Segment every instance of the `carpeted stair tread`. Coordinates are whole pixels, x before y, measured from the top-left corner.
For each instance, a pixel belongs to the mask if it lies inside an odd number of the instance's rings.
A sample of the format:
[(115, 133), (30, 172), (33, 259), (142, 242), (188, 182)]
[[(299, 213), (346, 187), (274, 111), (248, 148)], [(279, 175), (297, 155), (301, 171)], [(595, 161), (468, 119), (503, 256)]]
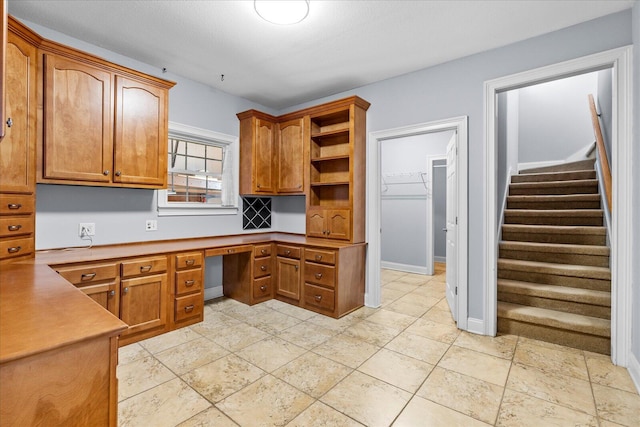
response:
[(595, 159), (585, 159), (587, 160), (558, 164), (556, 165), (533, 168), (522, 170), (521, 169), (520, 173), (534, 173), (557, 172), (569, 171), (582, 170), (590, 170), (594, 169)]
[(610, 248), (606, 246), (594, 245), (561, 244), (549, 243), (526, 242), (514, 241), (502, 241), (500, 244), (500, 249), (504, 249), (535, 252), (542, 252), (562, 254), (579, 254), (603, 256), (610, 256)]
[(518, 260), (498, 258), (498, 270), (506, 270), (519, 271), (531, 273), (539, 273), (560, 276), (605, 280), (611, 280), (611, 270), (607, 267), (601, 267), (566, 264), (561, 264), (533, 261)]
[(610, 323), (609, 319), (604, 319), (570, 313), (566, 313), (542, 308), (525, 306), (521, 305), (503, 302), (498, 302), (497, 312), (499, 318), (503, 318), (561, 329), (573, 332), (577, 332), (609, 338), (611, 334)]
[(558, 194), (554, 195), (515, 195), (507, 196), (507, 208), (510, 209), (575, 209), (597, 209), (601, 208), (601, 200), (599, 194)]
[(597, 217), (603, 215), (603, 209), (549, 209), (545, 210), (533, 209), (505, 209), (505, 215), (539, 217), (543, 216), (547, 217), (566, 216)]
[(567, 301), (596, 305), (607, 307), (611, 307), (611, 293), (609, 292), (578, 288), (552, 285), (534, 283), (505, 279), (498, 279), (498, 292), (510, 293)]
[(546, 225), (563, 225), (586, 226), (602, 226), (604, 218), (602, 209), (504, 209), (504, 224), (511, 224)]
[(522, 173), (511, 176), (511, 183), (536, 182), (561, 181), (582, 180), (589, 180), (596, 179), (596, 175), (595, 170), (590, 170), (571, 171), (563, 172), (530, 173)]
[(537, 225), (515, 224), (503, 224), (503, 231), (537, 234), (535, 233), (554, 234), (587, 234), (601, 236), (606, 236), (606, 228), (603, 226), (573, 226)]

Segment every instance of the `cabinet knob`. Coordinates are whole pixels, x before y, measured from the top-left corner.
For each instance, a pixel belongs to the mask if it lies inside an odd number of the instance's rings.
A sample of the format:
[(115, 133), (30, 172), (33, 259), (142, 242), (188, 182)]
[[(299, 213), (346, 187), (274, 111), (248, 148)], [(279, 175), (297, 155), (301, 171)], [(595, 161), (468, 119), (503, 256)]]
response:
[(123, 294), (127, 294), (129, 292), (129, 288), (127, 287), (126, 286), (123, 290)]
[(314, 298), (317, 302), (320, 302), (322, 299), (322, 295), (315, 295)]
[(227, 251), (229, 254), (234, 253), (234, 249), (228, 249)]
[(264, 292), (265, 291), (267, 290), (267, 286), (263, 285), (261, 287), (260, 285), (260, 290)]
[(297, 265), (295, 265), (295, 271), (298, 271), (299, 270), (299, 266)]
[(103, 170), (103, 175), (108, 176), (110, 174), (110, 170), (105, 170), (104, 172)]
[(257, 184), (257, 188), (261, 188), (261, 184)]
[(17, 210), (21, 208), (22, 206), (22, 205), (18, 203), (19, 204), (14, 203), (10, 203), (7, 205), (8, 209), (13, 210)]
[(291, 251), (289, 250), (285, 250), (285, 255), (290, 255), (291, 253)]
[(189, 259), (185, 261), (185, 264), (188, 266), (193, 266), (195, 264), (195, 260), (193, 259)]
[(13, 122), (12, 118), (9, 117), (6, 122), (7, 126), (8, 127), (12, 127), (13, 123)]
[(22, 225), (9, 225), (8, 227), (8, 231), (17, 231), (21, 229), (22, 227)]
[(110, 298), (111, 297), (114, 297), (115, 295), (115, 290), (111, 290), (109, 293)]
[(261, 254), (264, 255), (268, 252), (267, 251), (266, 249), (261, 249)]
[(184, 309), (185, 312), (188, 313), (192, 312), (194, 310), (194, 306), (192, 303), (191, 305), (185, 306)]
[(321, 279), (322, 277), (322, 273), (316, 273), (315, 276), (317, 279)]
[(266, 271), (267, 269), (268, 268), (264, 265), (261, 265), (260, 267), (261, 271)]
[(81, 275), (81, 280), (84, 281), (91, 280), (95, 278), (96, 274), (97, 273), (86, 273)]
[(185, 280), (185, 286), (189, 287), (194, 285), (195, 281), (193, 280)]
[(15, 247), (9, 247), (7, 250), (7, 251), (9, 254), (13, 254), (19, 252), (21, 250), (21, 246), (17, 246)]
[(316, 255), (315, 257), (316, 261), (318, 261), (322, 260), (322, 255)]
[(121, 177), (121, 171), (116, 171), (115, 175), (119, 177), (120, 175)]

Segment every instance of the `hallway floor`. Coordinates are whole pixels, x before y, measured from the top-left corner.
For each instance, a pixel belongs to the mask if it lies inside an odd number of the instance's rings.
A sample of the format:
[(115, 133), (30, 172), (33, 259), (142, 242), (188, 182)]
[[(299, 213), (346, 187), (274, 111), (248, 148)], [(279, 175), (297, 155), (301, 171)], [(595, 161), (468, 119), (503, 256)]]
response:
[(492, 338), (459, 331), (451, 318), (444, 295), (444, 273), (441, 266), (433, 277), (383, 270), (382, 307), (377, 310), (365, 307), (337, 320), (273, 300), (250, 307), (225, 297), (206, 304), (203, 322), (119, 349), (119, 426), (127, 426), (390, 426), (602, 426), (640, 426), (640, 398), (626, 369), (613, 366), (607, 356), (509, 335)]

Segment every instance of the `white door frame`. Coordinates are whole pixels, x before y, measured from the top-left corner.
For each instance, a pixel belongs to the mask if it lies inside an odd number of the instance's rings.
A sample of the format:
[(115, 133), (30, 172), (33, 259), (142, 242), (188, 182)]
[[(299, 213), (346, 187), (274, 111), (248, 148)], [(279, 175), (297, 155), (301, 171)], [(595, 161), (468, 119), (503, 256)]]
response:
[(368, 243), (367, 258), (367, 268), (365, 304), (370, 307), (379, 307), (381, 303), (381, 283), (380, 274), (381, 250), (380, 246), (381, 236), (380, 199), (381, 187), (380, 147), (382, 141), (396, 138), (448, 130), (454, 130), (458, 132), (459, 143), (458, 168), (459, 173), (458, 190), (459, 225), (458, 242), (458, 327), (467, 330), (468, 309), (467, 293), (468, 295), (467, 264), (468, 233), (467, 229), (468, 205), (467, 199), (468, 187), (467, 177), (468, 173), (468, 119), (466, 115), (452, 118), (413, 125), (370, 133), (367, 146), (367, 173), (366, 186), (367, 198), (366, 239)]
[(612, 108), (613, 112), (612, 147), (612, 167), (613, 195), (611, 265), (612, 280), (611, 353), (613, 364), (627, 366), (631, 349), (631, 321), (632, 235), (632, 150), (632, 107), (631, 103), (632, 73), (632, 46), (627, 46), (488, 81), (484, 85), (484, 113), (486, 150), (485, 155), (485, 182), (486, 194), (484, 208), (485, 225), (482, 236), (486, 242), (484, 263), (486, 271), (484, 300), (485, 335), (495, 335), (497, 326), (497, 258), (498, 248), (496, 218), (496, 183), (497, 129), (496, 122), (497, 106), (496, 97), (499, 92), (510, 90), (574, 75), (611, 68), (613, 80)]
[(427, 180), (426, 178), (427, 195), (426, 199), (427, 205), (427, 264), (427, 274), (432, 275), (434, 274), (434, 239), (435, 241), (434, 233), (435, 231), (433, 226), (434, 222), (433, 213), (433, 190), (434, 186), (433, 179), (433, 172), (434, 162), (440, 160), (446, 160), (446, 155), (433, 155), (427, 157)]

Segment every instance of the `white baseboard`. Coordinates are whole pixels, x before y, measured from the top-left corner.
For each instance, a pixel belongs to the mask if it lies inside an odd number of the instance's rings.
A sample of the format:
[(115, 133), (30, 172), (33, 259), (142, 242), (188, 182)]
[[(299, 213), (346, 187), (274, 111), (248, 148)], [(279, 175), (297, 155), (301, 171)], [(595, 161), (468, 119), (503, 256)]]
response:
[(204, 289), (204, 300), (207, 301), (213, 299), (218, 298), (223, 296), (223, 289), (222, 284), (218, 286), (212, 287)]
[(428, 274), (427, 267), (411, 265), (404, 264), (384, 261), (381, 261), (381, 267), (387, 269), (396, 270), (411, 273), (421, 274), (426, 275)]
[(475, 318), (468, 318), (467, 321), (467, 332), (469, 332), (481, 335), (485, 335), (485, 325), (483, 320)]
[(628, 365), (627, 369), (633, 381), (637, 391), (640, 393), (640, 363), (633, 353), (630, 352), (628, 359)]
[(438, 256), (434, 256), (434, 262), (445, 263), (446, 263), (446, 256), (444, 257)]

